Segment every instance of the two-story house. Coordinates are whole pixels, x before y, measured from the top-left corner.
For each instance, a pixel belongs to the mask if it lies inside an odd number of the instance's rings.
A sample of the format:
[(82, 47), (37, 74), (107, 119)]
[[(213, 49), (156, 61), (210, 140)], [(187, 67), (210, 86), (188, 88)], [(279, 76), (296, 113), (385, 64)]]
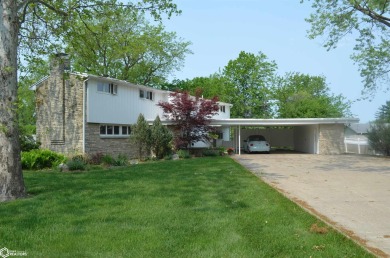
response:
[[(124, 154), (130, 157), (135, 157), (135, 149), (130, 140), (131, 134), (131, 125), (135, 124), (141, 112), (151, 124), (158, 115), (163, 122), (170, 123), (164, 120), (162, 109), (156, 105), (161, 101), (170, 101), (170, 92), (131, 83), (116, 79), (69, 71), (69, 61), (66, 55), (60, 53), (52, 62), (50, 75), (43, 78), (32, 87), (36, 92), (37, 140), (41, 142), (41, 147), (68, 154), (93, 153), (100, 152), (115, 155)], [(220, 139), (216, 141), (217, 145), (234, 148), (240, 155), (245, 137), (252, 134), (263, 134), (273, 148), (284, 147), (300, 152), (318, 154), (339, 154), (345, 152), (344, 139), (344, 127), (350, 124), (358, 123), (359, 119), (353, 118), (292, 118), (274, 119), (230, 118), (230, 110), (233, 105), (226, 103), (219, 103), (220, 107), (219, 113), (212, 118), (211, 123), (219, 132)], [(207, 147), (207, 144), (198, 143), (191, 147)]]
[[(43, 78), (32, 87), (36, 92), (37, 140), (42, 143), (40, 147), (67, 154), (93, 153), (100, 152), (115, 155), (124, 154), (130, 157), (135, 156), (135, 149), (129, 138), (131, 134), (131, 125), (135, 124), (140, 113), (144, 115), (146, 119), (151, 122), (158, 116), (164, 121), (162, 109), (156, 105), (161, 101), (169, 101), (170, 92), (140, 85), (136, 85), (128, 82), (111, 78), (80, 73), (69, 72), (70, 66), (68, 56), (64, 54), (58, 54), (51, 62), (51, 68), (50, 75)], [(221, 112), (213, 118), (218, 119), (229, 119), (231, 105), (226, 103), (219, 103)], [(222, 138), (229, 140), (230, 126), (220, 126), (219, 130)]]

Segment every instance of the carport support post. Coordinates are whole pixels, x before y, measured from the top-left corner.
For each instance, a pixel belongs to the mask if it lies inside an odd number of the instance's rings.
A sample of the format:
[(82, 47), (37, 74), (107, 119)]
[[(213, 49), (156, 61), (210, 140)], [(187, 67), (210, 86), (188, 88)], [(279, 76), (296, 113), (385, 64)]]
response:
[(239, 124), (238, 129), (239, 127), (238, 134), (238, 147), (239, 155), (241, 155), (241, 127)]

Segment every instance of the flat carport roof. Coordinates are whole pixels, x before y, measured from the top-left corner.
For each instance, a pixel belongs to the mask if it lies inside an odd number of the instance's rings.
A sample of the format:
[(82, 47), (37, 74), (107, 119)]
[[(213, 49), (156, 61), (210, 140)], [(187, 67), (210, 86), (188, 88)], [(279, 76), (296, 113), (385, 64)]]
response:
[(211, 125), (232, 126), (293, 126), (308, 125), (331, 124), (350, 124), (359, 122), (359, 118), (298, 118), (276, 119), (258, 119), (236, 118), (231, 118), (229, 119), (215, 119), (211, 120)]
[(276, 119), (257, 119), (235, 118), (229, 119), (219, 119), (211, 120), (211, 125), (218, 126), (234, 126), (238, 127), (238, 147), (239, 155), (241, 155), (241, 126), (259, 126), (267, 127), (298, 126), (312, 125), (331, 124), (350, 124), (359, 122), (359, 118), (298, 118)]

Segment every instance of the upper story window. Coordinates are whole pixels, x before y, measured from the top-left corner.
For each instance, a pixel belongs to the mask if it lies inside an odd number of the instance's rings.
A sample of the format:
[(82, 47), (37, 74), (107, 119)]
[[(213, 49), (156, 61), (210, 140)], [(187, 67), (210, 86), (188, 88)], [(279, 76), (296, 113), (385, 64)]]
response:
[(225, 106), (221, 106), (219, 107), (220, 111), (221, 112), (225, 113), (226, 111), (225, 110)]
[(98, 82), (97, 87), (98, 92), (102, 92), (111, 94), (116, 95), (117, 93), (117, 85), (110, 83)]
[(139, 93), (140, 98), (145, 98), (151, 100), (155, 99), (153, 97), (153, 92), (151, 91), (140, 90)]

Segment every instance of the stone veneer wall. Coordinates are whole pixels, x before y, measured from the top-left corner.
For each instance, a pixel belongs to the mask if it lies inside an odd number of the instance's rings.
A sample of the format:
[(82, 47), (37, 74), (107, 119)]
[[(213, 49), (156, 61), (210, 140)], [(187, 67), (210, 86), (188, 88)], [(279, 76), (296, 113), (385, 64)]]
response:
[(70, 74), (63, 73), (63, 68), (60, 67), (56, 69), (52, 68), (50, 77), (39, 86), (36, 91), (37, 135), (37, 139), (41, 144), (41, 148), (48, 149), (66, 154), (77, 154), (83, 152), (83, 141), (82, 137), (83, 133), (83, 83), (82, 79)]
[(111, 138), (102, 138), (100, 135), (100, 124), (91, 123), (87, 123), (85, 130), (85, 153), (90, 154), (101, 152), (101, 153), (108, 154), (115, 157), (120, 154), (125, 155), (129, 158), (137, 158), (137, 151), (134, 145), (130, 140), (129, 137)]
[(322, 124), (324, 125), (320, 125), (319, 138), (319, 148), (320, 154), (340, 154), (344, 153), (344, 125), (342, 124), (332, 124), (326, 125)]

